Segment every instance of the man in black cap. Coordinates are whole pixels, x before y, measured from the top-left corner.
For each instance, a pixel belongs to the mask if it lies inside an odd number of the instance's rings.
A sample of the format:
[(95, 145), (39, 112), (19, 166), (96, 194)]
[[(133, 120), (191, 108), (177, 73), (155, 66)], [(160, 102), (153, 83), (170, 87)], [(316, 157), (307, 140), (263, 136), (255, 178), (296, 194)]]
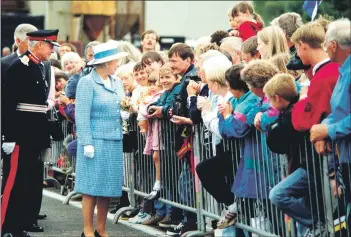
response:
[[(42, 159), (43, 154), (46, 149), (50, 147), (50, 138), (48, 122), (46, 114), (48, 107), (48, 97), (50, 89), (51, 77), (44, 65), (43, 61), (47, 61), (54, 50), (54, 45), (58, 46), (57, 39), (58, 30), (40, 30), (26, 34), (29, 38), (29, 50), (10, 65), (6, 73), (5, 93), (3, 99), (3, 106), (5, 106), (5, 112), (3, 115), (4, 125), (2, 150), (9, 156), (3, 159), (10, 159), (10, 167), (4, 167), (4, 172), (8, 174), (2, 198), (1, 214), (2, 234), (8, 233), (14, 237), (21, 236), (31, 236), (25, 231), (36, 222), (37, 215), (32, 204), (37, 203), (37, 195), (41, 190), (43, 170), (39, 168), (38, 161)], [(38, 184), (41, 178), (41, 182), (38, 186)]]

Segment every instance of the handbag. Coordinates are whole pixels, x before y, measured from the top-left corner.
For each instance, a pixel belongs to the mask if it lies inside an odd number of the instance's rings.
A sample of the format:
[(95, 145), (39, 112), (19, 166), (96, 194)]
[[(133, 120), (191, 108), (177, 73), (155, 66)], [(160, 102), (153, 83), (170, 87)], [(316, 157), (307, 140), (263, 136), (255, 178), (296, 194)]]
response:
[(64, 136), (62, 128), (62, 123), (63, 122), (59, 121), (59, 118), (57, 114), (58, 113), (55, 107), (53, 107), (52, 115), (50, 119), (48, 121), (48, 129), (53, 141), (62, 141), (64, 140)]

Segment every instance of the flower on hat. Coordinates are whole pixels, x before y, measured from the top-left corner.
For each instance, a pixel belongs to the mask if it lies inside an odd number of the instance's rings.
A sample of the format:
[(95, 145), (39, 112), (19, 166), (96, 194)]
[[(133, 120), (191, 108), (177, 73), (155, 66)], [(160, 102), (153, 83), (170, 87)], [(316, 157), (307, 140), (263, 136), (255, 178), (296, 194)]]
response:
[(20, 58), (22, 59), (20, 59), (23, 64), (27, 66), (29, 66), (29, 64), (28, 64), (30, 60), (28, 57), (29, 56), (24, 55), (24, 56)]

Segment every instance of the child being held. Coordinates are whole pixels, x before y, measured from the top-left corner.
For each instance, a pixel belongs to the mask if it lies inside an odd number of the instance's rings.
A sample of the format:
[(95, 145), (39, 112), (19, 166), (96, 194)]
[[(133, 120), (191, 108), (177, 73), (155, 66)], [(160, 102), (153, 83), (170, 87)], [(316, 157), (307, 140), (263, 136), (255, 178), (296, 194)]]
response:
[(141, 99), (140, 98), (139, 106), (139, 110), (138, 114), (137, 119), (139, 122), (138, 124), (140, 128), (140, 132), (142, 133), (146, 133), (148, 129), (148, 127), (147, 122), (148, 124), (147, 117), (148, 113), (147, 109), (148, 105), (157, 101), (163, 93), (162, 87), (159, 83), (158, 74), (158, 72), (150, 74), (147, 82), (148, 84), (148, 90), (144, 92)]
[(244, 41), (253, 36), (257, 35), (257, 32), (261, 30), (263, 28), (264, 24), (261, 17), (256, 13), (254, 11), (253, 7), (250, 3), (243, 1), (238, 3), (233, 7), (232, 12), (232, 16), (237, 24), (238, 30), (234, 30), (230, 32), (230, 35), (242, 38), (243, 42)]

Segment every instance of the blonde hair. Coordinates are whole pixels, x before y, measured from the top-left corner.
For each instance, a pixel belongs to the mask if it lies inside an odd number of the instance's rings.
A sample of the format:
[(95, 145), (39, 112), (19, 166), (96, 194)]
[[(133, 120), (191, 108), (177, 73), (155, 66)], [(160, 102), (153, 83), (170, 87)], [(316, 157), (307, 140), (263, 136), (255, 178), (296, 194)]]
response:
[(298, 71), (288, 70), (286, 66), (290, 60), (290, 55), (287, 53), (282, 53), (274, 55), (271, 59), (270, 57), (269, 61), (273, 64), (278, 68), (280, 72), (285, 73), (287, 73), (291, 75), (296, 78), (298, 76), (301, 74), (301, 71)]
[(215, 43), (211, 43), (206, 45), (205, 45), (200, 48), (198, 52), (199, 52), (200, 56), (201, 55), (209, 51), (210, 50), (218, 50), (219, 52), (219, 46)]
[(263, 89), (263, 90), (266, 95), (267, 96), (272, 98), (275, 94), (290, 102), (294, 100), (298, 94), (297, 89), (294, 78), (289, 74), (282, 73), (274, 76), (266, 83)]
[(163, 77), (162, 76), (170, 74), (174, 76), (177, 80), (178, 82), (181, 78), (182, 77), (176, 74), (175, 75), (169, 63), (167, 63), (165, 64), (160, 68), (159, 73), (159, 78)]
[(247, 64), (241, 72), (241, 76), (242, 80), (246, 82), (250, 87), (259, 88), (263, 88), (266, 83), (275, 75), (279, 73), (279, 69), (277, 67), (267, 60), (266, 60), (256, 59), (258, 60), (253, 60), (248, 64)]
[(207, 81), (216, 82), (221, 86), (223, 87), (227, 87), (227, 86), (225, 78), (225, 73), (232, 65), (232, 63), (223, 55), (219, 55), (221, 56), (214, 56), (207, 59), (203, 64), (203, 69), (205, 73)]
[(322, 45), (325, 39), (326, 31), (326, 27), (328, 23), (328, 20), (324, 19), (326, 18), (320, 18), (313, 22), (308, 23), (304, 25), (303, 25), (295, 31), (291, 38), (291, 42), (297, 45), (300, 41), (309, 45), (311, 48), (316, 49), (322, 48)]
[(130, 63), (122, 65), (118, 67), (115, 73), (116, 76), (120, 78), (123, 77), (133, 77), (133, 69), (136, 63), (134, 62), (130, 62)]
[(269, 26), (262, 29), (262, 30), (258, 32), (257, 36), (264, 44), (268, 45), (269, 48), (267, 53), (264, 57), (263, 59), (268, 59), (272, 57), (274, 55), (280, 53), (288, 53), (289, 49), (287, 43), (283, 30), (277, 26)]

